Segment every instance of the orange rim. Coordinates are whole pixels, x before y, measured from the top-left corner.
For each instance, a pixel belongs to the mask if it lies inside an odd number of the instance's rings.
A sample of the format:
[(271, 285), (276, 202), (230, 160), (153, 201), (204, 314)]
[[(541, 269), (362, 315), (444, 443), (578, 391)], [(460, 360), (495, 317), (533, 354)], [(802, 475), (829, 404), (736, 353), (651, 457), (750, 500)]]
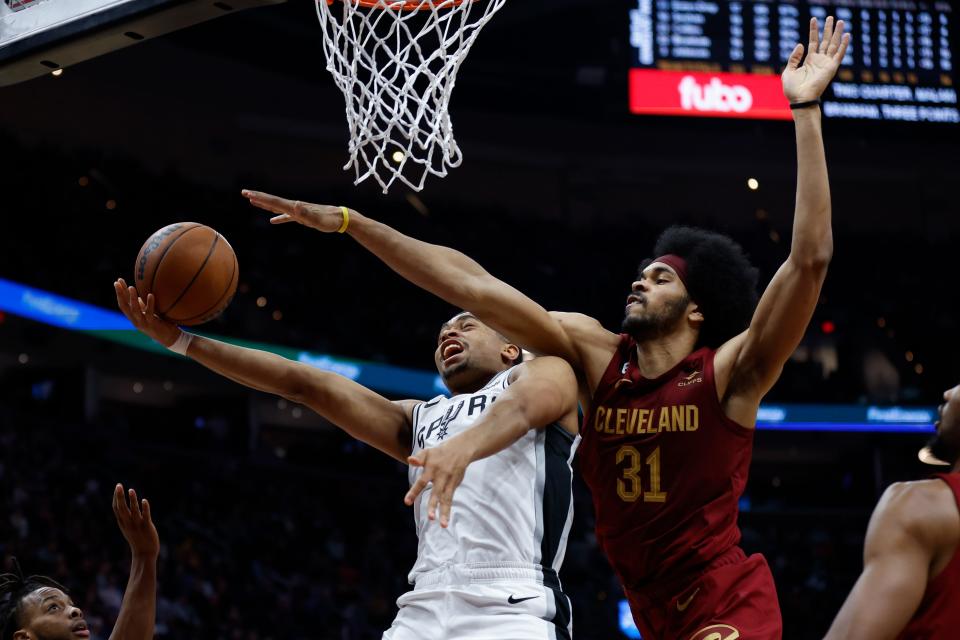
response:
[[(403, 0), (342, 0), (345, 2), (351, 2), (358, 6), (375, 9), (390, 9), (402, 11), (417, 11), (449, 9), (460, 5), (468, 1), (472, 2), (477, 0)], [(334, 0), (327, 0), (327, 5), (332, 5)], [(390, 6), (383, 6), (387, 4)]]

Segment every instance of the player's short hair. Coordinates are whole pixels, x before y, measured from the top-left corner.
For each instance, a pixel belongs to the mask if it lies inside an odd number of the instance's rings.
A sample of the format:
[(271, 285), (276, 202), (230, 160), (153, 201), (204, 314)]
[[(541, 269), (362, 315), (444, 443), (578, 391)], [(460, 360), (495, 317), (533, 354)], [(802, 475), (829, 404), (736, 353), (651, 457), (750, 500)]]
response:
[(13, 562), (16, 573), (0, 574), (0, 640), (12, 640), (14, 633), (21, 627), (20, 623), (23, 610), (23, 601), (26, 596), (40, 588), (47, 587), (59, 589), (65, 593), (67, 589), (51, 578), (45, 576), (35, 575), (24, 577), (17, 562), (14, 557)]
[[(655, 244), (654, 256), (672, 254), (683, 258), (687, 263), (686, 286), (691, 299), (700, 307), (704, 317), (697, 343), (697, 348), (705, 346), (715, 349), (748, 327), (758, 300), (757, 289), (759, 272), (750, 262), (741, 246), (731, 238), (723, 234), (689, 226), (671, 226), (660, 235)], [(640, 266), (641, 273), (654, 259), (647, 259)]]

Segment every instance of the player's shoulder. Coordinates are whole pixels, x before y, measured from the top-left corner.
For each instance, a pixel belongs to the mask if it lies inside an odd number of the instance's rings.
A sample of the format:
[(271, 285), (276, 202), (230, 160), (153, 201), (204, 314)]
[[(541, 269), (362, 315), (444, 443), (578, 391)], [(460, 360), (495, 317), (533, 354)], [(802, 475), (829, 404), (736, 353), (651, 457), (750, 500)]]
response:
[(575, 340), (588, 340), (595, 343), (609, 344), (611, 348), (615, 349), (619, 343), (620, 339), (619, 335), (608, 330), (595, 318), (582, 313), (551, 311), (549, 313), (563, 328), (568, 335)]
[(887, 503), (888, 507), (911, 514), (915, 511), (926, 511), (935, 506), (955, 506), (952, 489), (944, 482), (938, 479), (928, 479), (893, 483), (885, 490), (881, 501)]
[(511, 368), (509, 375), (510, 382), (514, 381), (520, 377), (526, 375), (564, 375), (568, 373), (572, 376), (575, 376), (573, 369), (565, 359), (558, 356), (545, 355), (536, 357), (518, 364)]
[(960, 531), (960, 515), (952, 489), (944, 482), (938, 479), (892, 483), (885, 491), (877, 507), (878, 515), (885, 521), (894, 523), (916, 536), (933, 541), (945, 534), (954, 539)]
[(448, 399), (447, 396), (439, 395), (429, 400), (411, 400), (395, 401), (402, 404), (405, 408), (411, 412), (425, 410), (440, 404), (444, 401)]
[(592, 317), (585, 314), (573, 312), (551, 311), (548, 314), (556, 320), (567, 329), (576, 330), (599, 330), (603, 328), (599, 321)]

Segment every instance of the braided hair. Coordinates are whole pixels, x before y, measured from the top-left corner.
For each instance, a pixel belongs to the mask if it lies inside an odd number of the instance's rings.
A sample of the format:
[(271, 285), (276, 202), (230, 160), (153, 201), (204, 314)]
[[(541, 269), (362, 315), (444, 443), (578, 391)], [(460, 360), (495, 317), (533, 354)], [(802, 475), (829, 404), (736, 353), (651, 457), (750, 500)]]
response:
[(8, 573), (0, 574), (0, 640), (12, 640), (14, 634), (20, 627), (20, 622), (23, 611), (23, 601), (26, 596), (40, 588), (47, 587), (55, 588), (67, 592), (64, 587), (51, 578), (38, 575), (24, 576), (20, 566), (16, 558), (12, 558), (15, 573)]

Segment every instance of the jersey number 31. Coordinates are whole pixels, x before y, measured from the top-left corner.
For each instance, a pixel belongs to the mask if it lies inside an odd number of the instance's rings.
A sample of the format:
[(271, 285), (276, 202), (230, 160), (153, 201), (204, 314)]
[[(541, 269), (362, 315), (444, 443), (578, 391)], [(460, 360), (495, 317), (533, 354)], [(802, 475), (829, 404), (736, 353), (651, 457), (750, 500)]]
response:
[(641, 489), (642, 457), (639, 451), (633, 446), (625, 445), (618, 450), (616, 456), (616, 464), (626, 463), (622, 476), (617, 481), (617, 492), (620, 498), (627, 502), (634, 502), (642, 496), (644, 502), (661, 503), (665, 502), (667, 493), (661, 489), (661, 472), (660, 447), (656, 448), (645, 460), (650, 476), (650, 488), (645, 492)]

